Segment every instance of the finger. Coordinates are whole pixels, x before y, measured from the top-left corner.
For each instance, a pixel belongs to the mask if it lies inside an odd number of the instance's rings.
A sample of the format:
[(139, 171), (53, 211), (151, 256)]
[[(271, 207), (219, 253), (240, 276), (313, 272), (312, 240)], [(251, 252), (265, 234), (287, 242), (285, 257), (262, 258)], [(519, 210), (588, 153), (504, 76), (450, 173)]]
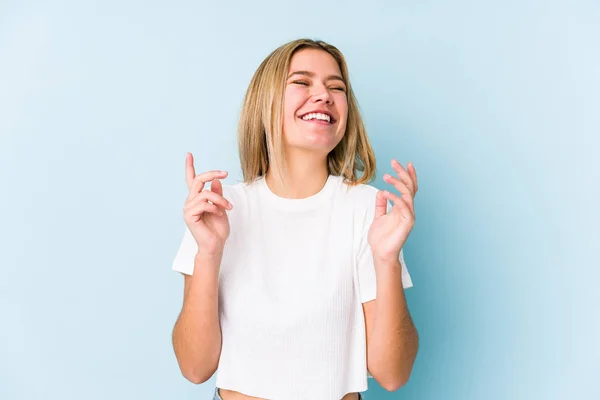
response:
[(231, 203), (230, 203), (221, 195), (216, 193), (209, 190), (203, 190), (198, 196), (198, 197), (211, 202), (211, 203), (216, 204), (226, 209), (231, 209), (232, 207)]
[(399, 180), (399, 179), (388, 174), (384, 174), (383, 179), (386, 183), (392, 184), (400, 193), (406, 196), (411, 196), (411, 198), (413, 194), (410, 188), (403, 182)]
[(186, 183), (189, 191), (190, 187), (191, 188), (193, 180), (196, 175), (195, 173), (193, 156), (192, 154), (188, 152), (186, 156)]
[(387, 201), (384, 195), (383, 196), (383, 191), (379, 190), (376, 195), (375, 210), (375, 218), (385, 215), (387, 210)]
[(190, 192), (197, 193), (201, 192), (204, 188), (205, 183), (209, 182), (215, 179), (223, 179), (228, 175), (227, 171), (213, 170), (214, 171), (209, 171), (195, 176)]
[(206, 183), (211, 181), (215, 179), (221, 179), (226, 177), (228, 173), (226, 171), (215, 170), (209, 171), (195, 176), (194, 181), (192, 185), (191, 192), (195, 193), (199, 193), (203, 190)]
[(207, 212), (219, 215), (220, 216), (224, 215), (225, 211), (217, 205), (209, 203), (205, 201), (202, 201), (195, 204), (188, 204), (184, 210), (184, 214), (190, 217), (196, 218), (196, 221), (203, 214)]
[(412, 194), (413, 192), (414, 194), (414, 185), (411, 177), (404, 168), (397, 160), (393, 159), (391, 163), (392, 166), (398, 175), (400, 179), (406, 186), (410, 188)]
[(227, 202), (225, 207), (222, 206), (224, 198), (218, 199), (218, 197), (211, 200), (210, 201), (204, 193), (211, 195), (211, 192), (207, 190), (205, 190), (194, 198), (190, 199), (185, 203), (184, 208), (184, 212), (187, 210), (193, 209), (199, 205), (203, 203), (209, 204), (213, 204), (219, 208), (224, 210), (229, 209), (227, 206)]
[(414, 215), (414, 209), (412, 199), (408, 196), (403, 196), (401, 197), (395, 194), (388, 191), (384, 191), (384, 198), (391, 200), (395, 207), (397, 207), (401, 209), (405, 209), (409, 212)]
[(414, 194), (416, 194), (418, 190), (418, 182), (416, 172), (416, 170), (413, 163), (411, 162), (409, 162), (407, 168), (408, 166), (408, 172), (411, 177), (412, 180), (414, 185)]
[(218, 194), (222, 196), (223, 195), (222, 184), (219, 180), (216, 179), (212, 181), (211, 186), (211, 191)]

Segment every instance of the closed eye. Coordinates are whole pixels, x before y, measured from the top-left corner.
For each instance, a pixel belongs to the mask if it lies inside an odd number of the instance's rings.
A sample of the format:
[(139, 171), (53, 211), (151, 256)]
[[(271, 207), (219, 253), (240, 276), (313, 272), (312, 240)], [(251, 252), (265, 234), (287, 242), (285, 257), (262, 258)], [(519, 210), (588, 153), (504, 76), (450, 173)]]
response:
[[(291, 82), (292, 84), (296, 84), (305, 86), (309, 86), (310, 85), (309, 82), (301, 80), (296, 80)], [(344, 92), (346, 91), (345, 87), (331, 87), (330, 90), (335, 90), (339, 91)]]

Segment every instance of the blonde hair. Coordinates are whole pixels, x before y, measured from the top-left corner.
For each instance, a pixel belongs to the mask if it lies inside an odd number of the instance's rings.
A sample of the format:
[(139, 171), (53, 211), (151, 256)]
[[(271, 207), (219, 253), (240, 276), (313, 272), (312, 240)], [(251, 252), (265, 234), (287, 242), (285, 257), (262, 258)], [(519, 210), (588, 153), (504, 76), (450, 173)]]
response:
[[(325, 42), (308, 39), (299, 39), (287, 43), (274, 50), (260, 65), (251, 80), (245, 96), (240, 116), (238, 131), (238, 144), (240, 161), (244, 182), (249, 183), (266, 174), (271, 165), (280, 173), (285, 163), (285, 156), (282, 139), (283, 123), (283, 109), (285, 86), (291, 58), (299, 50), (308, 48), (322, 50), (332, 55), (338, 64), (347, 89), (348, 115), (345, 134), (340, 142), (328, 155), (328, 168), (330, 174), (341, 176), (351, 185), (371, 182), (375, 178), (376, 164), (374, 153), (369, 141), (354, 93), (351, 86), (345, 58), (337, 48)], [(361, 177), (357, 176), (357, 171), (362, 171)]]

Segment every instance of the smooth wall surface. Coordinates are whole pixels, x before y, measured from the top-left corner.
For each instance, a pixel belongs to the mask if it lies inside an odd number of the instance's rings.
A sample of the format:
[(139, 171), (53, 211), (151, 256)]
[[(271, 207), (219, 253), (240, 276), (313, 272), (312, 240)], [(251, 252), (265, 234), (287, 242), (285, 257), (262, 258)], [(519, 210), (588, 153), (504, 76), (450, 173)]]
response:
[(416, 165), (420, 186), (416, 201), (417, 222), (404, 250), (415, 287), (407, 291), (410, 310), (420, 333), (421, 347), (410, 382), (396, 393), (385, 392), (371, 379), (367, 400), (402, 399), (599, 399), (600, 347), (598, 232), (600, 101), (600, 7), (597, 1), (365, 1), (305, 2), (83, 1), (4, 1), (0, 6), (0, 399), (211, 399), (215, 379), (197, 387), (180, 376), (169, 338), (182, 301), (182, 277), (169, 269), (184, 229), (182, 209), (186, 193), (184, 165), (186, 151), (195, 153), (197, 170), (228, 169), (231, 184), (240, 178), (235, 133), (242, 96), (255, 69), (269, 52), (290, 39), (305, 37), (325, 39), (343, 50), (379, 163), (378, 188), (393, 156)]

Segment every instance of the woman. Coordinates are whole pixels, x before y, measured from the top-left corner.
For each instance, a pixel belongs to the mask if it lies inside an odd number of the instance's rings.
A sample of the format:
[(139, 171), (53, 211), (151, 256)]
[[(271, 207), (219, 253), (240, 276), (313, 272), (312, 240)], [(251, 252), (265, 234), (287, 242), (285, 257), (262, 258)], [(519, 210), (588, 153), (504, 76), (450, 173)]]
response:
[(383, 176), (402, 196), (367, 185), (375, 175), (375, 161), (349, 80), (345, 59), (337, 48), (321, 41), (301, 39), (285, 44), (269, 55), (255, 72), (246, 94), (239, 124), (239, 149), (244, 182), (233, 185), (221, 185), (228, 172), (215, 170), (196, 175), (191, 154), (186, 158), (186, 180), (190, 191), (183, 210), (187, 228), (172, 267), (185, 275), (183, 307), (173, 330), (173, 345), (182, 374), (193, 383), (205, 382), (217, 371), (215, 400), (268, 399), (356, 400), (366, 388), (369, 374), (389, 391), (396, 390), (408, 380), (418, 348), (418, 335), (410, 317), (402, 288), (413, 286), (401, 250), (415, 221), (413, 199), (418, 187), (415, 169), (409, 162), (407, 170), (394, 160), (391, 165), (398, 176)]

